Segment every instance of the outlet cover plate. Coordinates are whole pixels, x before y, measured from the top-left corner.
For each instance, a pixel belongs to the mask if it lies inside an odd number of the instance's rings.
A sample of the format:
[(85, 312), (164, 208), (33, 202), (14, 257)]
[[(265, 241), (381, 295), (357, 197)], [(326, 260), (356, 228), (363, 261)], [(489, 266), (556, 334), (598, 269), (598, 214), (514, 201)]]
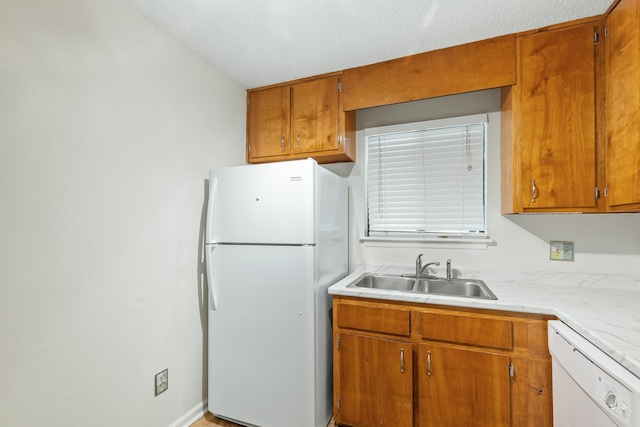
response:
[(156, 396), (160, 394), (168, 389), (168, 369), (166, 369), (155, 375), (155, 394)]
[(566, 241), (550, 241), (550, 260), (569, 261), (574, 261), (574, 243)]

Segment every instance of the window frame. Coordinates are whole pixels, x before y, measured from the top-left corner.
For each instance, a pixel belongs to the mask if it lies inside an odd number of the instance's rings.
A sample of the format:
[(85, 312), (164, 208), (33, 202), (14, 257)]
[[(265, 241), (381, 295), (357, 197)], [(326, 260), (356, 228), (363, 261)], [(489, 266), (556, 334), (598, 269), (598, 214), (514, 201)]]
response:
[[(448, 118), (364, 128), (363, 149), (364, 166), (363, 175), (364, 225), (360, 240), (366, 243), (382, 244), (389, 243), (400, 243), (404, 245), (414, 243), (422, 244), (435, 243), (440, 247), (443, 243), (452, 243), (454, 248), (466, 245), (472, 248), (478, 245), (485, 247), (493, 243), (488, 233), (488, 198), (487, 189), (488, 171), (487, 167), (488, 159), (489, 122), (487, 113)], [(370, 236), (369, 231), (368, 204), (369, 152), (368, 137), (376, 135), (416, 131), (457, 126), (463, 126), (478, 123), (484, 123), (483, 148), (483, 202), (484, 232), (466, 233), (436, 232), (412, 233), (391, 232), (390, 234)]]

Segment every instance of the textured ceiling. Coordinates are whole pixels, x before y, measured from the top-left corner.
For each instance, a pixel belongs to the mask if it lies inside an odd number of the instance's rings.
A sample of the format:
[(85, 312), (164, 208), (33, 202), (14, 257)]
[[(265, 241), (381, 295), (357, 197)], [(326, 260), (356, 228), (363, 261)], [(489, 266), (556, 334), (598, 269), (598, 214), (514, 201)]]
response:
[(603, 14), (614, 0), (328, 0), (128, 0), (132, 6), (245, 88), (252, 88), (368, 64), (521, 31), (543, 27), (580, 18)]

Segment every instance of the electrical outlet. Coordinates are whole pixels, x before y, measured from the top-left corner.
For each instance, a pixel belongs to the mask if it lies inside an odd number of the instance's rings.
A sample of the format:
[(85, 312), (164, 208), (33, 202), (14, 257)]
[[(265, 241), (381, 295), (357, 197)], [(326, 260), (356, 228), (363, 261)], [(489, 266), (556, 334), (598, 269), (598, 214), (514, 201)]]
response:
[(155, 394), (156, 396), (160, 394), (168, 389), (168, 369), (166, 369), (155, 375)]
[(574, 261), (574, 242), (552, 241), (550, 243), (550, 260)]

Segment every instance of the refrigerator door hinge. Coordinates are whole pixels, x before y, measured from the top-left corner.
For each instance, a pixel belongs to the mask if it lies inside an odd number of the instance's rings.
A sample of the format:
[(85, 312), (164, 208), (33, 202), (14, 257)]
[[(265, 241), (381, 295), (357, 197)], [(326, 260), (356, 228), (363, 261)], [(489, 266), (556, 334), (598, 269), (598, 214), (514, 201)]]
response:
[(510, 362), (509, 365), (509, 376), (510, 378), (514, 378), (514, 367), (512, 362)]
[(600, 198), (600, 191), (598, 186), (595, 186), (595, 188), (594, 195), (596, 200)]
[(342, 82), (338, 82), (338, 91), (341, 92), (342, 90)]

